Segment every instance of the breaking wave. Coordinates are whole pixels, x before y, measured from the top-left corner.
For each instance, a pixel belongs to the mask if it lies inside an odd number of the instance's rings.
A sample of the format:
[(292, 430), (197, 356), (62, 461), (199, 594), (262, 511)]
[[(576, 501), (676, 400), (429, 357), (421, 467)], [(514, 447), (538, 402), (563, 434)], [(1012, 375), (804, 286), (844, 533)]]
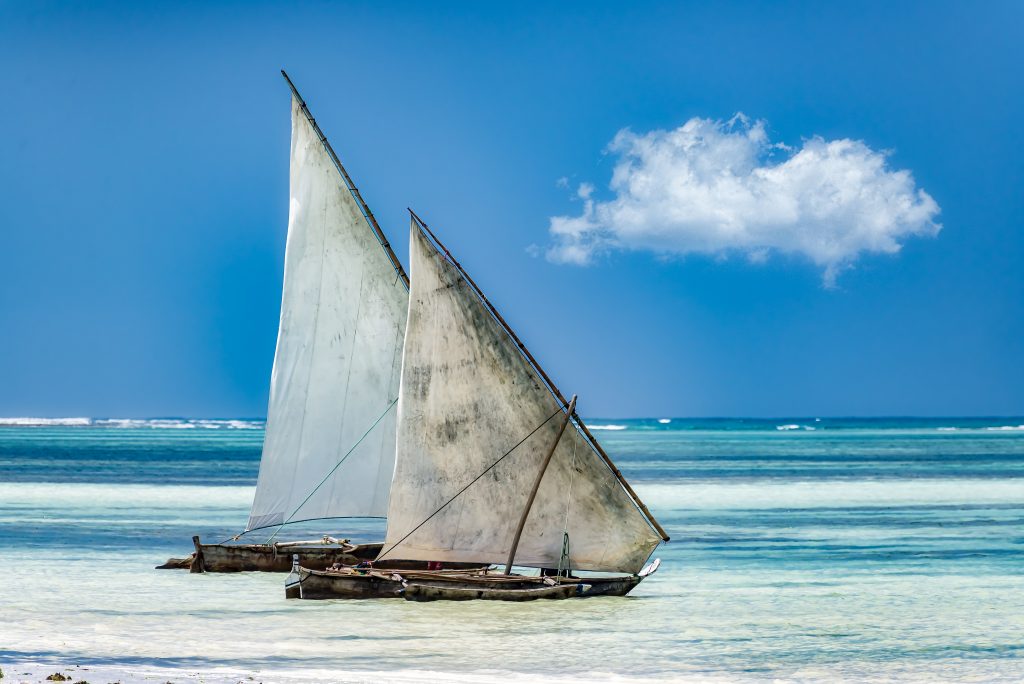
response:
[(993, 432), (1020, 432), (1024, 431), (1024, 425), (1004, 425), (1002, 426), (965, 427), (959, 427), (945, 426), (936, 428), (937, 431), (944, 432), (953, 432), (965, 430), (979, 430), (977, 429)]
[(263, 429), (265, 422), (261, 420), (220, 419), (127, 419), (75, 417), (69, 418), (7, 417), (0, 417), (0, 427), (83, 427), (181, 429)]
[(88, 418), (44, 418), (22, 417), (6, 417), (0, 419), (0, 426), (86, 426), (92, 424), (92, 419)]
[(624, 430), (628, 427), (624, 425), (609, 424), (604, 425), (588, 425), (587, 427), (591, 430), (604, 430), (615, 431)]

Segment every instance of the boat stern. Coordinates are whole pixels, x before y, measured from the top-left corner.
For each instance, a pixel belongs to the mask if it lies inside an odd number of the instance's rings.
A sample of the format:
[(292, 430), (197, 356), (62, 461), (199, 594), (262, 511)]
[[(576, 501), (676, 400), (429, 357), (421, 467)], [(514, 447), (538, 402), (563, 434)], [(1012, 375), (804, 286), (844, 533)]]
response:
[(299, 558), (299, 554), (292, 554), (292, 565), (291, 570), (285, 580), (285, 595), (286, 599), (297, 599), (301, 598), (301, 586), (302, 576), (300, 571)]

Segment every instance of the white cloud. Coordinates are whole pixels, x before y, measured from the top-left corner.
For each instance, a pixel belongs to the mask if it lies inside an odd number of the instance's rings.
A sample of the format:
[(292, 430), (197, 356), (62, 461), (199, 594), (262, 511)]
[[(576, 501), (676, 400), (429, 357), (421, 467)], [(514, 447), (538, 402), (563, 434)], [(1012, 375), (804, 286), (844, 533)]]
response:
[(934, 220), (940, 209), (931, 196), (917, 187), (909, 170), (890, 170), (886, 165), (887, 153), (873, 150), (859, 140), (810, 138), (797, 149), (769, 141), (763, 121), (752, 122), (741, 114), (728, 121), (693, 118), (675, 130), (637, 134), (627, 129), (620, 131), (607, 149), (618, 157), (609, 186), (614, 196), (607, 201), (595, 200), (591, 184), (581, 183), (576, 194), (583, 202), (583, 212), (576, 216), (560, 216), (549, 219), (553, 243), (546, 252), (550, 261), (588, 265), (599, 254), (618, 249), (648, 250), (663, 254), (743, 255), (756, 264), (775, 254), (801, 255), (823, 269), (825, 286), (832, 286), (838, 273), (865, 253), (896, 253), (904, 239), (913, 235), (934, 236), (942, 227)]

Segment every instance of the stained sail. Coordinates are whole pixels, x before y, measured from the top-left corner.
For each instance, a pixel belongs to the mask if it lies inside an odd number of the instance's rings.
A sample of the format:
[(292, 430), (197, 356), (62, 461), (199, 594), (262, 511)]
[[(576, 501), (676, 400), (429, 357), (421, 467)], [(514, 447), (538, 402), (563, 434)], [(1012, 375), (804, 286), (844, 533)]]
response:
[(290, 175), (290, 204), (280, 325), (271, 381), (265, 440), (256, 492), (247, 529), (309, 519), (356, 516), (377, 517), (386, 515), (394, 461), (396, 411), (408, 299), (408, 292), (302, 108), (302, 103), (293, 97)]
[[(424, 560), (504, 563), (522, 510), (540, 465), (557, 434), (561, 416), (559, 403), (453, 264), (440, 254), (414, 222), (410, 243), (410, 303), (398, 414), (396, 467), (389, 508), (387, 536), (382, 557)], [(516, 565), (557, 568), (563, 553), (564, 532), (568, 537), (568, 561), (573, 569), (638, 572), (660, 540), (603, 460), (572, 426), (560, 440), (529, 515), (516, 556)], [(482, 477), (457, 496), (457, 492), (486, 471)], [(486, 469), (508, 452), (496, 467)]]

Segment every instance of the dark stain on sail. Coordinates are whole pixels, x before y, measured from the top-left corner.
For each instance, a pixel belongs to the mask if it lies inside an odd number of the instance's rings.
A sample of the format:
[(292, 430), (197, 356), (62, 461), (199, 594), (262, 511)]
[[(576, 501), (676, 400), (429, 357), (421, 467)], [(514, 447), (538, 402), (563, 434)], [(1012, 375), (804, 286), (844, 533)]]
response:
[(440, 445), (445, 445), (455, 443), (458, 438), (460, 429), (471, 421), (468, 416), (446, 416), (443, 423), (438, 425), (436, 431), (436, 437)]
[(406, 372), (406, 383), (402, 390), (409, 393), (418, 400), (425, 400), (429, 393), (432, 375), (432, 366), (427, 365), (409, 367)]

